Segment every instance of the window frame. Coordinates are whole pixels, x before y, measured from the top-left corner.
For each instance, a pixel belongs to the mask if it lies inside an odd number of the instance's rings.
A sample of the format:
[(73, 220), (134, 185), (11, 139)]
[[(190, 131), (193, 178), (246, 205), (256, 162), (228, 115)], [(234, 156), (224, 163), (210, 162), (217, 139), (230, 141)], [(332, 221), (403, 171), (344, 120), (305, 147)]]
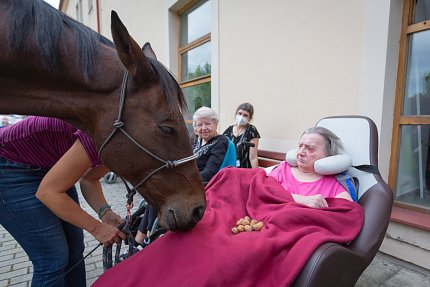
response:
[[(211, 42), (211, 32), (181, 47), (180, 40), (181, 34), (180, 29), (181, 25), (180, 21), (181, 15), (188, 11), (202, 0), (194, 0), (189, 3), (184, 7), (180, 10), (179, 10), (177, 14), (179, 19), (178, 32), (178, 80), (181, 88), (189, 87), (204, 83), (211, 82), (211, 74), (196, 78), (186, 81), (182, 81), (182, 54), (183, 54), (206, 43)], [(209, 1), (211, 0), (206, 0)]]
[[(178, 60), (179, 70), (178, 72), (181, 88), (195, 85), (203, 83), (208, 82), (211, 80), (211, 74), (202, 76), (200, 77), (185, 81), (182, 81), (182, 54), (183, 54), (193, 49), (201, 46), (211, 41), (211, 33), (209, 33), (199, 38), (188, 44), (178, 48)], [(199, 83), (194, 83), (194, 82), (198, 82)]]
[[(184, 6), (184, 7), (177, 11), (178, 22), (177, 29), (177, 33), (178, 37), (177, 40), (178, 46), (177, 50), (178, 64), (178, 80), (180, 88), (182, 89), (195, 86), (206, 83), (211, 83), (212, 79), (212, 71), (210, 74), (188, 80), (182, 82), (182, 55), (187, 52), (191, 50), (201, 46), (207, 43), (211, 42), (212, 29), (209, 33), (204, 35), (185, 45), (181, 46), (181, 16), (195, 7), (199, 2), (204, 0), (192, 0)], [(187, 125), (192, 124), (192, 122), (186, 122)], [(212, 0), (206, 0), (203, 2), (210, 1)], [(211, 107), (212, 105), (212, 97), (211, 100)], [(211, 98), (212, 96), (212, 90), (211, 92)]]
[(399, 58), (397, 70), (397, 76), (395, 102), (393, 120), (393, 128), (389, 174), (388, 179), (388, 183), (394, 194), (394, 206), (405, 209), (418, 212), (430, 213), (430, 208), (426, 208), (421, 206), (406, 203), (396, 200), (396, 192), (397, 176), (399, 164), (399, 155), (401, 138), (400, 137), (402, 126), (409, 125), (430, 125), (430, 115), (403, 116), (402, 113), (404, 105), (404, 97), (408, 63), (409, 43), (409, 37), (415, 33), (423, 31), (430, 30), (430, 19), (418, 23), (414, 23), (415, 12), (416, 4), (414, 0), (405, 0), (403, 7), (402, 25), (399, 46)]

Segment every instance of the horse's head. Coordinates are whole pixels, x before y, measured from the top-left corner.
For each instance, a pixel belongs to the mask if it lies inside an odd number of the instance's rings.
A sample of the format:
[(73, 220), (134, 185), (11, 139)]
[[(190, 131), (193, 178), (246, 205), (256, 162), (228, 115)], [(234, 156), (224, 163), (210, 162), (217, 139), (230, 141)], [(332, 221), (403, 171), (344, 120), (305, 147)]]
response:
[(183, 163), (179, 160), (192, 156), (192, 150), (190, 144), (189, 137), (182, 114), (182, 110), (186, 105), (181, 89), (176, 81), (163, 65), (158, 62), (150, 45), (146, 43), (143, 49), (133, 40), (115, 12), (112, 12), (112, 34), (118, 55), (128, 74), (123, 83), (124, 99), (122, 110), (119, 114), (120, 121), (111, 137), (105, 138), (105, 143), (102, 147), (102, 160), (107, 166), (130, 182), (146, 200), (158, 208), (161, 224), (173, 231), (190, 229), (202, 218), (205, 207), (205, 200), (204, 189), (194, 160), (187, 160)]

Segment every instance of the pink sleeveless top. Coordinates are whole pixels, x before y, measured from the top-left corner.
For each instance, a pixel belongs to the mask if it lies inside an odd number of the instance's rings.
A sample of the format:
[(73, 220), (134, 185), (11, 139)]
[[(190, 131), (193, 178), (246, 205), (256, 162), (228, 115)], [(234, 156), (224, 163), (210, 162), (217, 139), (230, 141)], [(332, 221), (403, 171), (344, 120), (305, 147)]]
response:
[(269, 175), (279, 182), (286, 190), (292, 194), (297, 194), (307, 196), (315, 195), (320, 194), (325, 198), (334, 198), (340, 193), (345, 192), (345, 189), (339, 184), (334, 176), (324, 176), (316, 181), (310, 182), (303, 182), (296, 180), (291, 171), (291, 166), (284, 162), (280, 163), (279, 166), (270, 172)]

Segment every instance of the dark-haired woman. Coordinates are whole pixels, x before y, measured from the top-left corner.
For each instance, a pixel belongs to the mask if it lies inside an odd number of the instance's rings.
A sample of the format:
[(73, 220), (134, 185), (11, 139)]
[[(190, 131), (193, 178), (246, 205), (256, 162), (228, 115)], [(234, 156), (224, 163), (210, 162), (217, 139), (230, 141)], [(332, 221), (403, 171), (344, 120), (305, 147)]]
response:
[(256, 127), (249, 122), (253, 119), (254, 109), (252, 105), (248, 103), (243, 103), (237, 107), (235, 120), (236, 124), (228, 127), (223, 134), (227, 136), (234, 143), (236, 147), (237, 164), (236, 165), (237, 167), (246, 168), (259, 168), (257, 154), (260, 135), (258, 132)]

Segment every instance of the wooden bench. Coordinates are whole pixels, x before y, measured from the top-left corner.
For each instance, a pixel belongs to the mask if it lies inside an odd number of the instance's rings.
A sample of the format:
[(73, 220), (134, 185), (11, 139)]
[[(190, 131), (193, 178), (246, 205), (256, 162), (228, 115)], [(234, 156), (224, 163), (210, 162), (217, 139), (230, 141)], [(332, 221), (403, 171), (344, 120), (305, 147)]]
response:
[(285, 160), (285, 156), (286, 154), (287, 153), (264, 150), (260, 150), (259, 148), (258, 153), (258, 158), (259, 166), (265, 168), (263, 167), (267, 167), (275, 165), (280, 163), (280, 162)]

